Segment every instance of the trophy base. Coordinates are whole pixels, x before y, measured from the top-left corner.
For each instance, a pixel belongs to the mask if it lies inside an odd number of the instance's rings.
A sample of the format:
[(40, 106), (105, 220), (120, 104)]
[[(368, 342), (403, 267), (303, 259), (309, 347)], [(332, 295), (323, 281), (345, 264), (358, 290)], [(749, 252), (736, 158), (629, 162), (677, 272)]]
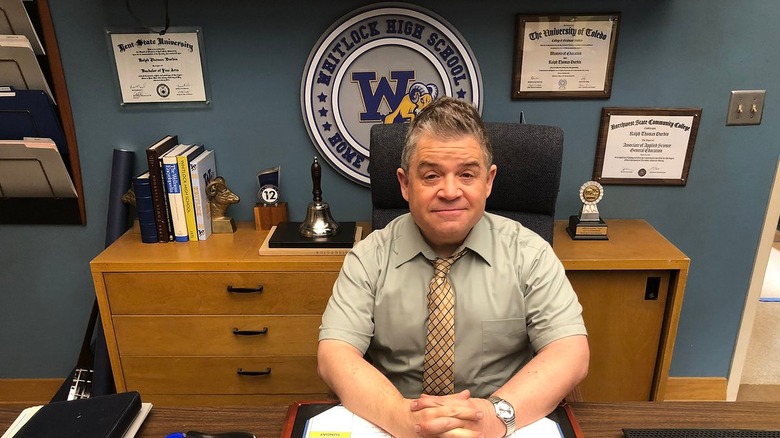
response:
[(264, 230), (269, 230), (274, 226), (287, 221), (288, 207), (287, 202), (280, 202), (276, 205), (268, 205), (256, 204), (254, 208), (255, 224), (257, 231)]
[(234, 233), (237, 229), (234, 218), (224, 218), (212, 219), (212, 234), (221, 234)]
[(608, 240), (607, 231), (608, 226), (600, 217), (598, 221), (582, 221), (576, 214), (569, 217), (569, 225), (566, 230), (573, 240)]

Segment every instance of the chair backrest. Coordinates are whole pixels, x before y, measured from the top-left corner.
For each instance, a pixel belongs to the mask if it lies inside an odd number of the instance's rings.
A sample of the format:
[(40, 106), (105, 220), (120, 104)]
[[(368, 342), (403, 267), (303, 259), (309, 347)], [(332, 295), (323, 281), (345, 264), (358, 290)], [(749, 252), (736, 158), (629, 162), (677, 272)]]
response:
[[(554, 214), (559, 187), (561, 172), (563, 141), (563, 130), (557, 127), (525, 124), (485, 122), (487, 133), (493, 148), (494, 162), (498, 168), (491, 195), (487, 201), (486, 210), (518, 221), (552, 243)], [(370, 165), (372, 205), (372, 228), (381, 229), (394, 218), (408, 211), (408, 204), (402, 197), (396, 175), (396, 170), (400, 165), (400, 159), (408, 124), (377, 124), (370, 129)]]

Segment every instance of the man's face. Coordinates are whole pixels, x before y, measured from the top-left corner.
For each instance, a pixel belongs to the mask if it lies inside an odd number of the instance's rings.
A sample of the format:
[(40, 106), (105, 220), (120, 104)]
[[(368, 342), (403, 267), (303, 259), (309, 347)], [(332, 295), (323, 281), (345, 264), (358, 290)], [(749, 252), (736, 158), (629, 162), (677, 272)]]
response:
[(449, 256), (464, 240), (472, 228), (480, 219), (484, 212), (486, 200), (492, 189), (492, 185), (496, 172), (496, 166), (486, 167), (484, 155), (478, 141), (472, 135), (455, 140), (442, 141), (424, 133), (419, 139), (415, 154), (411, 157), (408, 174), (401, 169), (396, 170), (403, 197), (408, 201), (412, 217), (422, 232), (423, 237), (439, 256)]

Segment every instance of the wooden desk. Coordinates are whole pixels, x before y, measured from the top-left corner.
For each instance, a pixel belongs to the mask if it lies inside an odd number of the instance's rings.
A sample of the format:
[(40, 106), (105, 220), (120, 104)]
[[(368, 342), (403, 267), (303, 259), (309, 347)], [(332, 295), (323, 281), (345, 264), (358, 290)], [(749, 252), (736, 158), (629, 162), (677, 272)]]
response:
[(624, 402), (622, 403), (576, 403), (572, 405), (575, 416), (579, 423), (586, 438), (623, 438), (622, 428), (690, 428), (780, 430), (780, 402)]
[[(647, 402), (587, 403), (572, 404), (575, 416), (586, 438), (623, 438), (622, 428), (703, 428), (780, 430), (780, 402)], [(137, 437), (142, 438), (160, 438), (171, 432), (194, 430), (212, 433), (232, 431), (246, 431), (254, 433), (258, 438), (279, 438), (288, 406), (236, 407), (160, 407), (154, 406)], [(0, 406), (0, 431), (5, 431), (25, 406)]]

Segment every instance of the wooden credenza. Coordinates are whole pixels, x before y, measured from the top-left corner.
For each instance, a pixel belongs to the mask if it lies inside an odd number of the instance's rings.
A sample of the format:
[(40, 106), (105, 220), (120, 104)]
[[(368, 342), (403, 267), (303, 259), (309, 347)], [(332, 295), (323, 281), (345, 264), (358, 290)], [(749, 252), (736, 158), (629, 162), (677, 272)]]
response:
[(316, 373), (316, 347), (321, 317), (344, 256), (259, 256), (258, 251), (267, 232), (256, 232), (252, 223), (241, 223), (235, 234), (215, 234), (203, 242), (143, 244), (138, 234), (128, 232), (90, 262), (115, 382), (119, 391), (138, 390), (146, 400), (161, 405), (247, 405), (288, 404), (296, 400), (326, 398), (328, 390)]
[(644, 220), (607, 220), (609, 241), (572, 240), (565, 231), (568, 221), (555, 221), (554, 249), (562, 263), (583, 307), (583, 315), (588, 332), (591, 355), (589, 375), (580, 385), (583, 401), (627, 401), (664, 400), (666, 387), (690, 260)]
[[(205, 241), (188, 243), (144, 244), (137, 233), (128, 232), (90, 262), (115, 382), (119, 391), (139, 390), (147, 401), (160, 405), (254, 405), (287, 404), (297, 400), (325, 399), (328, 390), (316, 373), (316, 345), (321, 317), (344, 256), (259, 256), (257, 252), (267, 232), (256, 232), (252, 223), (240, 223), (236, 234), (215, 234)], [(689, 259), (643, 221), (609, 221), (610, 241), (570, 241), (562, 223), (556, 224), (555, 249), (582, 301), (592, 354), (590, 375), (580, 387), (585, 401), (663, 399)], [(645, 299), (647, 282), (658, 283), (657, 299)]]

